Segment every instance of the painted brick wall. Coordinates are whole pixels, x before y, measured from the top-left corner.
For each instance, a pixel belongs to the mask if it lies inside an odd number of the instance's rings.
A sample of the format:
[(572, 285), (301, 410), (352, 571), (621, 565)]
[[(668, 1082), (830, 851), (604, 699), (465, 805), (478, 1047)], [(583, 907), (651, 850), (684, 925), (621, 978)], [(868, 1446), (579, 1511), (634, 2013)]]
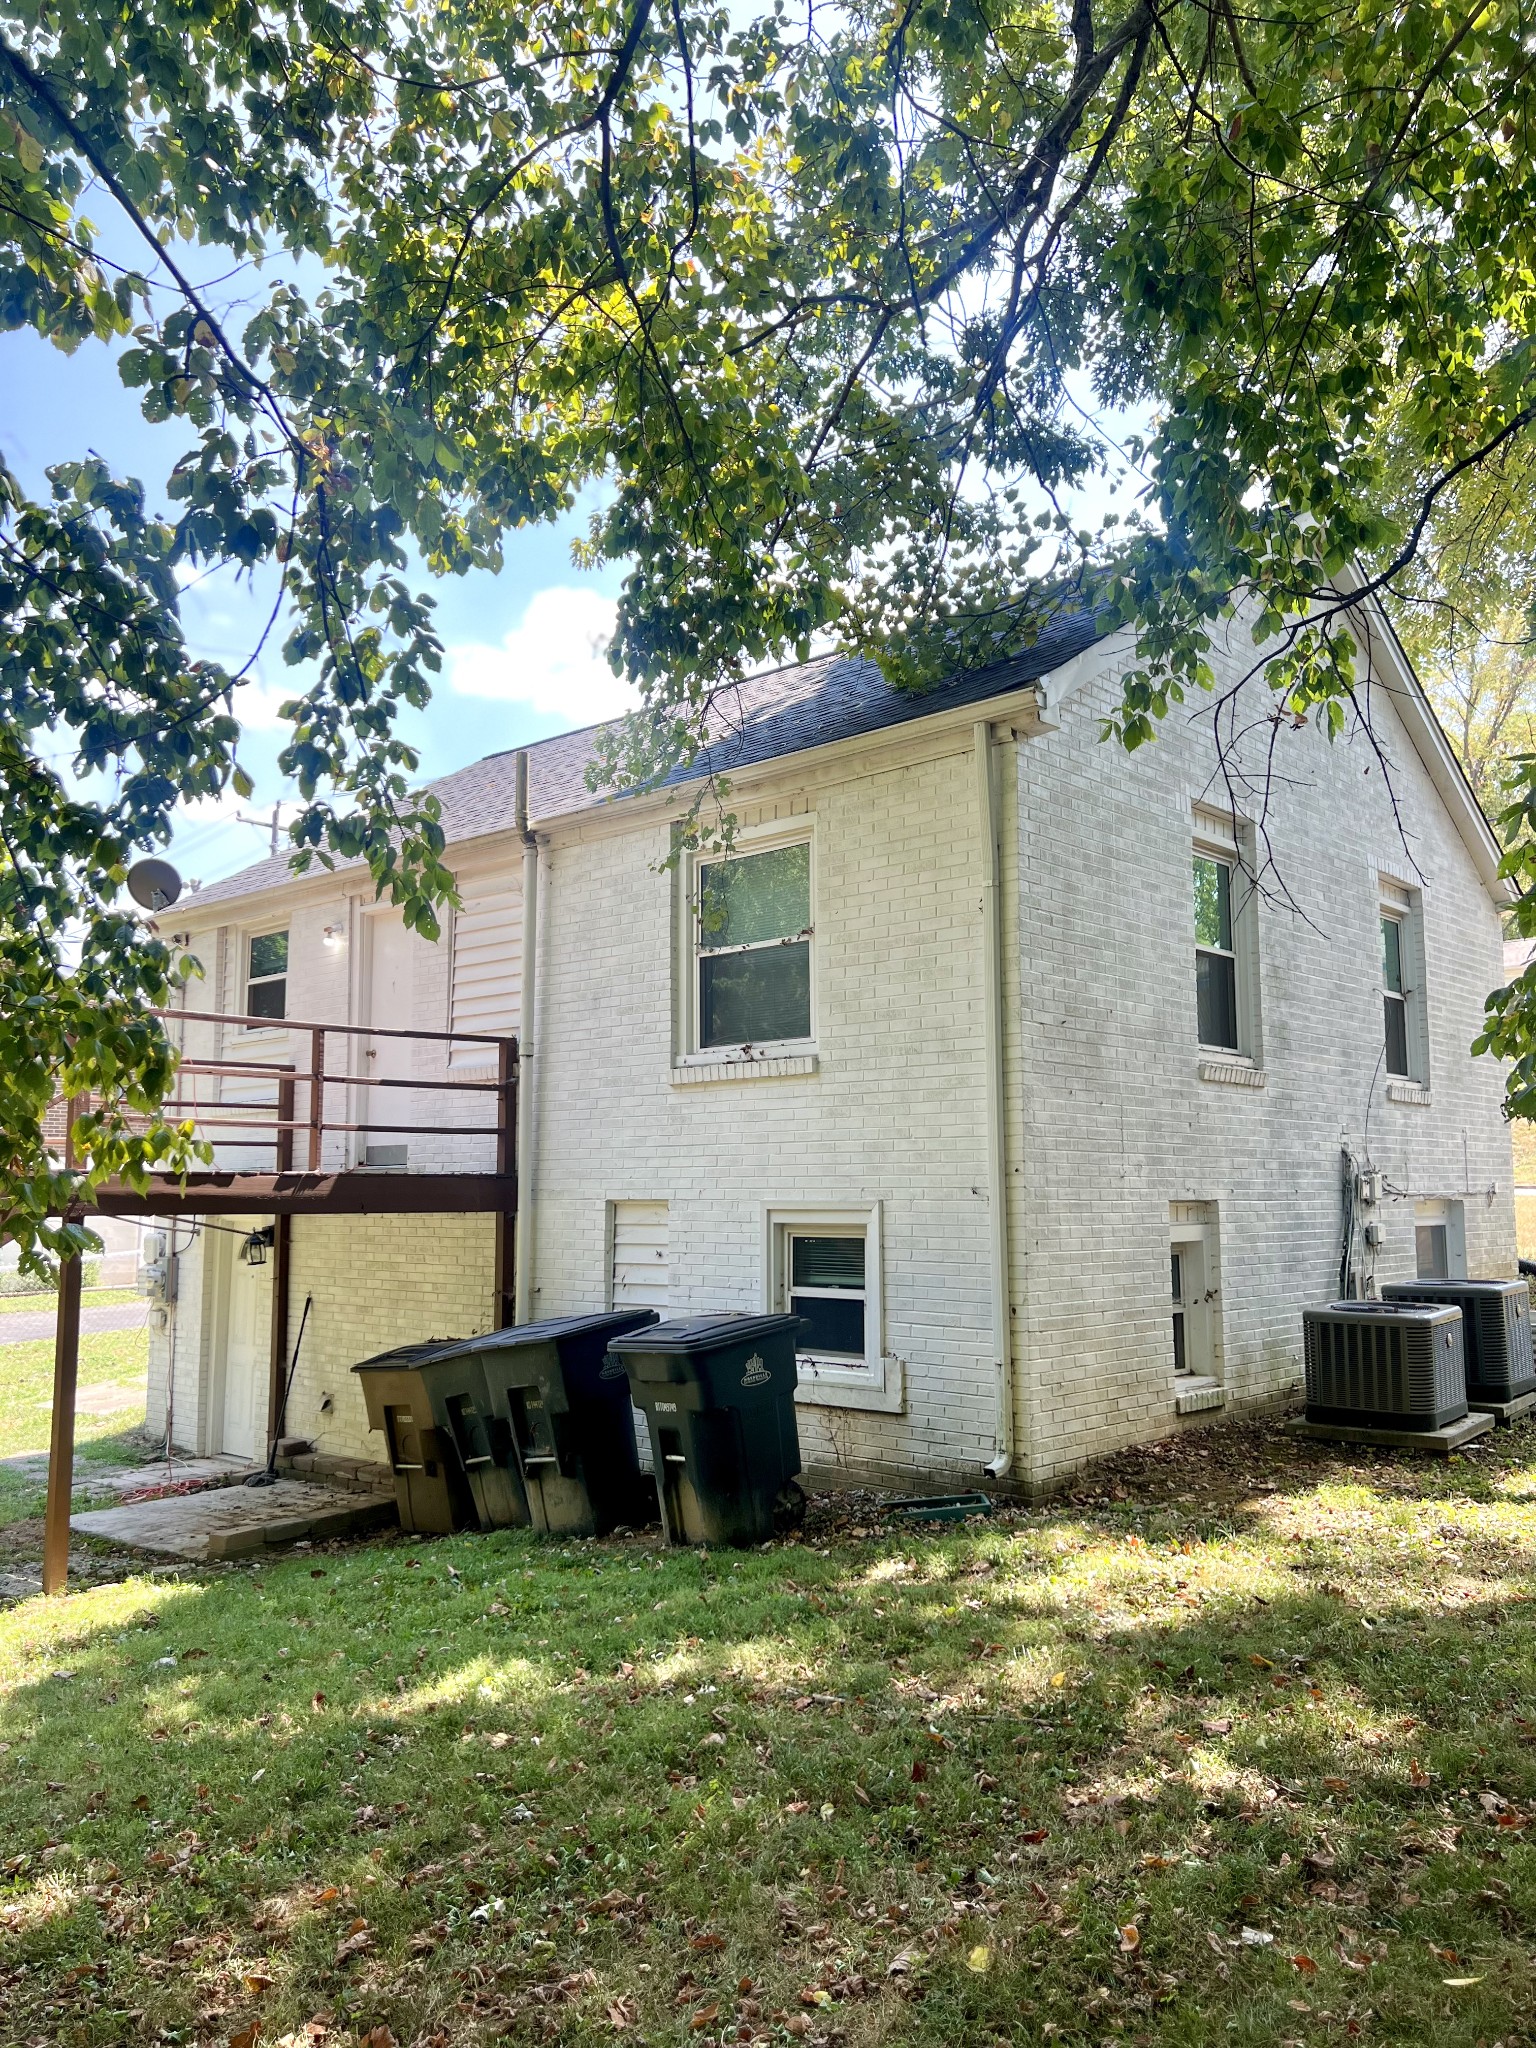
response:
[[(1198, 1077), (1191, 877), (1192, 803), (1220, 803), (1207, 703), (1173, 715), (1156, 743), (1129, 757), (1098, 734), (1115, 686), (1110, 673), (1065, 704), (1058, 735), (1017, 745), (1014, 790), (1017, 959), (1008, 1044), (1013, 1151), (1013, 1297), (1020, 1391), (1018, 1424), (1031, 1482), (1049, 1486), (1089, 1458), (1174, 1428), (1169, 1309), (1168, 1204), (1182, 1200), (1214, 1204), (1220, 1243), (1222, 1366), (1230, 1408), (1259, 1407), (1300, 1384), (1300, 1308), (1338, 1293), (1341, 1143), (1368, 1150), (1398, 1195), (1383, 1205), (1382, 1282), (1414, 1273), (1414, 1197), (1461, 1197), (1471, 1274), (1514, 1271), (1512, 1168), (1498, 1066), (1469, 1056), (1486, 992), (1500, 980), (1500, 921), (1384, 690), (1373, 707), (1422, 885), (1432, 1086), (1429, 1106), (1391, 1102), (1376, 1066), (1383, 1039), (1377, 874), (1413, 877), (1380, 765), (1363, 735), (1329, 745), (1312, 732), (1282, 734), (1270, 839), (1275, 868), (1258, 914), (1265, 1088), (1221, 1085)], [(1231, 677), (1253, 654), (1240, 643), (1224, 666)]]
[(789, 1204), (861, 1207), (884, 1201), (885, 1347), (905, 1363), (906, 1414), (799, 1411), (807, 1462), (859, 1471), (973, 1473), (992, 1448), (993, 1409), (979, 930), (982, 868), (970, 733), (950, 739), (941, 757), (789, 792), (780, 806), (741, 807), (743, 827), (782, 815), (813, 817), (819, 1072), (809, 1076), (676, 1086), (672, 1073), (674, 879), (656, 869), (667, 848), (666, 828), (557, 844), (551, 854), (539, 987), (540, 1125), (537, 1156), (537, 1315), (603, 1305), (606, 1202), (615, 1199), (668, 1201), (673, 1313), (764, 1307), (763, 1210)]
[[(488, 1215), (342, 1218), (300, 1216), (293, 1224), (290, 1308), (290, 1336), (296, 1338), (306, 1293), (314, 1297), (289, 1404), (288, 1433), (312, 1438), (329, 1455), (381, 1458), (382, 1441), (370, 1433), (354, 1363), (384, 1350), (432, 1337), (472, 1335), (492, 1327), (493, 1223)], [(174, 1436), (178, 1444), (199, 1451), (219, 1449), (217, 1402), (220, 1330), (209, 1238), (205, 1234), (182, 1260), (176, 1331)], [(163, 1431), (171, 1354), (170, 1331), (150, 1334), (150, 1431)], [(265, 1387), (265, 1347), (259, 1378)]]

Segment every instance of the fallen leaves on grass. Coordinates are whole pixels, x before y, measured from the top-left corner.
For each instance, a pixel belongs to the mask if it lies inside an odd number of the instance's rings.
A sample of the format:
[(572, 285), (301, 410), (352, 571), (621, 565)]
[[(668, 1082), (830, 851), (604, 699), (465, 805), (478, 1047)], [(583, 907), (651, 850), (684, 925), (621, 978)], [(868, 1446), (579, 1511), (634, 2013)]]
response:
[(353, 1922), (346, 1937), (337, 1945), (334, 1960), (338, 1966), (372, 1947), (373, 1937), (366, 1921), (359, 1919)]

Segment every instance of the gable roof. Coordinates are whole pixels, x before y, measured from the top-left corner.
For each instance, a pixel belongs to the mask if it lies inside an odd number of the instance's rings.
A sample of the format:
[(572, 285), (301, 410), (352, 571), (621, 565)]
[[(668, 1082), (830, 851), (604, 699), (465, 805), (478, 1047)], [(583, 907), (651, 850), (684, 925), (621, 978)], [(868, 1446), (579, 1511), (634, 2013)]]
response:
[[(913, 723), (942, 712), (985, 702), (1043, 678), (1092, 645), (1101, 631), (1098, 615), (1084, 612), (1061, 618), (1044, 631), (1032, 649), (1009, 662), (962, 675), (921, 694), (895, 691), (874, 662), (834, 655), (753, 676), (718, 691), (710, 714), (710, 742), (691, 763), (677, 767), (664, 779), (670, 787)], [(441, 802), (443, 828), (450, 846), (513, 828), (516, 761), (519, 751), (528, 753), (529, 815), (536, 825), (625, 799), (589, 790), (585, 778), (598, 735), (610, 726), (593, 726), (491, 755), (425, 785)], [(273, 889), (294, 879), (289, 855), (282, 852), (207, 886), (182, 901), (185, 911)], [(337, 863), (339, 873), (362, 862)]]

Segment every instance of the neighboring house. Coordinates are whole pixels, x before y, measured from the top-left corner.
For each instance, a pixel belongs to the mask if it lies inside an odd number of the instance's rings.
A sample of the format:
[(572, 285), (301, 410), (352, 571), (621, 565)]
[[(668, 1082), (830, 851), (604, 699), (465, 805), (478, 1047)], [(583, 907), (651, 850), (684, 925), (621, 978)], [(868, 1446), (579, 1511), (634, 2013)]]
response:
[[(524, 1034), (531, 1144), (521, 1162), (522, 1311), (540, 1316), (630, 1301), (676, 1312), (791, 1307), (805, 1319), (800, 1428), (809, 1466), (861, 1478), (1049, 1488), (1090, 1459), (1212, 1416), (1281, 1407), (1299, 1392), (1302, 1308), (1340, 1293), (1343, 1171), (1371, 1162), (1386, 1184), (1346, 1262), (1360, 1287), (1430, 1268), (1509, 1274), (1516, 1262), (1511, 1157), (1497, 1064), (1469, 1057), (1486, 993), (1500, 979), (1498, 848), (1393, 637), (1370, 620), (1374, 740), (1281, 731), (1267, 823), (1216, 772), (1209, 699), (1174, 709), (1156, 742), (1131, 755), (1099, 736), (1131, 657), (1128, 637), (1058, 626), (1028, 658), (915, 698), (895, 696), (870, 666), (831, 658), (750, 680), (723, 702), (709, 768), (728, 774), (739, 831), (730, 858), (667, 854), (693, 784), (601, 801), (584, 784), (591, 734), (570, 734), (527, 750), (538, 882), (534, 1016), (521, 1017), (524, 846), (514, 826), (515, 755), (496, 755), (437, 783), (463, 904), (436, 946), (410, 936), (354, 870), (295, 878), (276, 860), (194, 894), (171, 920), (207, 973), (192, 1006), (271, 1018), (270, 1028), (187, 1027), (189, 1049), (305, 1064), (300, 1020)], [(287, 1426), (330, 1453), (379, 1456), (349, 1366), (399, 1342), (488, 1328), (500, 1311), (492, 1216), (296, 1216), (291, 1237), (292, 1319), (313, 1298)], [(179, 1291), (152, 1348), (151, 1407), (190, 1448), (261, 1453), (267, 1424), (266, 1269), (241, 1264), (238, 1220), (178, 1228)], [(453, 1135), (470, 1117), (448, 1099), (419, 1130), (327, 1160), (378, 1174), (486, 1166), (493, 1140)], [(378, 1099), (404, 1041), (357, 1041), (355, 1100)], [(1256, 767), (1271, 744), (1275, 706), (1259, 679), (1245, 749)], [(458, 1047), (443, 1075), (484, 1073), (493, 1048)], [(1254, 654), (1237, 628), (1222, 673), (1235, 683)]]

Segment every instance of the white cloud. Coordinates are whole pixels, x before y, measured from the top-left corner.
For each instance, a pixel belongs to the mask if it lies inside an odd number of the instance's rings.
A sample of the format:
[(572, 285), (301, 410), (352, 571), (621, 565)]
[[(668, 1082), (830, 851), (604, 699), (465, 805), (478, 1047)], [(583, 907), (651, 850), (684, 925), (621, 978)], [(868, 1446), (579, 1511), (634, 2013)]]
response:
[(528, 604), (520, 623), (505, 634), (499, 646), (470, 642), (447, 647), (448, 682), (457, 694), (525, 704), (537, 713), (559, 716), (575, 727), (610, 718), (634, 708), (639, 700), (631, 687), (611, 672), (604, 655), (615, 624), (616, 603), (592, 591), (557, 586), (537, 592)]

